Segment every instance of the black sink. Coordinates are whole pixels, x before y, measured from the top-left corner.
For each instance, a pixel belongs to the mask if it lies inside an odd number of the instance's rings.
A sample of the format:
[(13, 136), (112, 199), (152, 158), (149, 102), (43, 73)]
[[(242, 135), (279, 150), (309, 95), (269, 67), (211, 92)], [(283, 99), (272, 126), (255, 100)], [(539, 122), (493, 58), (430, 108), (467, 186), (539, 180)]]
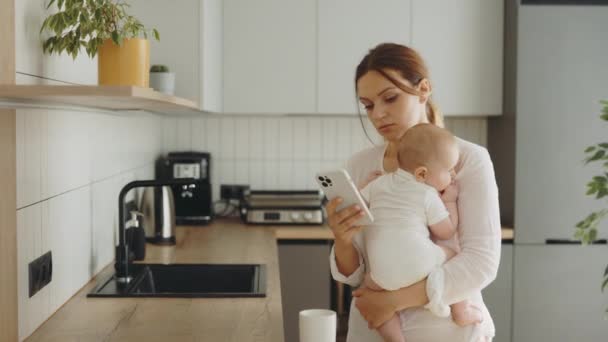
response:
[(266, 272), (265, 265), (255, 264), (172, 264), (168, 265), (160, 264), (133, 264), (130, 269), (135, 277), (127, 284), (118, 283), (114, 276), (101, 283), (87, 296), (90, 297), (180, 297), (185, 298), (206, 297), (266, 297)]

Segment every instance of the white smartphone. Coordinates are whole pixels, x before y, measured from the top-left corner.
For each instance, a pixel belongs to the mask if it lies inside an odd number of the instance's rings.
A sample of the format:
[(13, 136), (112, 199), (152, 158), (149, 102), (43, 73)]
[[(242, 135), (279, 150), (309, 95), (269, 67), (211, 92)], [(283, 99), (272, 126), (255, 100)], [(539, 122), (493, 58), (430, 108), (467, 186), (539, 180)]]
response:
[(365, 215), (357, 221), (357, 224), (364, 225), (368, 225), (372, 223), (374, 219), (366, 204), (354, 183), (344, 168), (335, 171), (316, 173), (316, 180), (319, 185), (329, 200), (331, 200), (337, 197), (341, 197), (344, 201), (337, 207), (337, 211), (355, 204), (358, 204), (362, 209)]

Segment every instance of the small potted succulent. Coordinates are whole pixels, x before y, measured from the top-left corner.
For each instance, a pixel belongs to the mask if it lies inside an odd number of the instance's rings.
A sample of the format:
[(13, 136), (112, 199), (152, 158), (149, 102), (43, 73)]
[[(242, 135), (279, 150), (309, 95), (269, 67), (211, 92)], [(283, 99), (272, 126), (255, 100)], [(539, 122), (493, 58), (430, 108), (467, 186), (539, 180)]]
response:
[(168, 67), (164, 65), (153, 65), (150, 69), (150, 87), (160, 92), (164, 93), (168, 95), (174, 95), (175, 81), (175, 73), (169, 71)]
[[(75, 60), (83, 48), (91, 59), (98, 54), (98, 84), (103, 85), (130, 85), (144, 87), (149, 87), (149, 43), (147, 39), (149, 30), (153, 34), (156, 40), (160, 39), (157, 29), (147, 30), (140, 21), (126, 12), (129, 7), (125, 0), (49, 0), (47, 10), (55, 3), (57, 12), (48, 16), (43, 22), (40, 33), (45, 35), (43, 45), (43, 52), (48, 54), (66, 52)], [(52, 34), (46, 36), (46, 31)]]

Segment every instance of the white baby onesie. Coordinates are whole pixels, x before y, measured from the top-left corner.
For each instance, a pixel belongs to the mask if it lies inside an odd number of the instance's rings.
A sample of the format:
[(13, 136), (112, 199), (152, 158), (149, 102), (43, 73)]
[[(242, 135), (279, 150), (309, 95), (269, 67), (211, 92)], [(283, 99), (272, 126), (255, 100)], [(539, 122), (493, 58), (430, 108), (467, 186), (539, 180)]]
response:
[(445, 262), (446, 258), (445, 252), (430, 239), (429, 226), (437, 223), (447, 218), (449, 214), (436, 189), (424, 183), (416, 181), (415, 176), (401, 168), (396, 171), (380, 176), (361, 190), (361, 194), (369, 204), (370, 210), (375, 220), (372, 225), (364, 227), (363, 234), (368, 256), (369, 273), (372, 280), (385, 290), (394, 290), (411, 285), (427, 277), (431, 271)]

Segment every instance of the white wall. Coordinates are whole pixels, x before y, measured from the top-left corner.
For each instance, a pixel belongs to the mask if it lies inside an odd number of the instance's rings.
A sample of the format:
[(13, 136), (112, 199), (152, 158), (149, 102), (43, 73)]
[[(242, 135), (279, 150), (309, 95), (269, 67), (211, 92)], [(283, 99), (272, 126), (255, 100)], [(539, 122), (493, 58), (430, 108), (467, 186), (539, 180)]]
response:
[[(127, 115), (109, 112), (27, 109), (18, 109), (16, 122), (17, 176), (17, 223), (19, 340), (25, 339), (99, 271), (113, 260), (117, 222), (117, 199), (120, 188), (131, 180), (154, 178), (154, 161), (161, 151), (162, 140), (161, 117), (144, 113)], [(90, 59), (84, 54), (74, 61), (68, 56), (42, 55), (42, 39), (38, 34), (41, 23), (45, 16), (44, 1), (25, 0), (16, 2), (16, 72), (17, 84), (97, 84), (97, 59)], [(29, 296), (28, 263), (49, 251), (53, 254), (53, 277), (51, 283), (31, 298)]]
[(170, 2), (163, 0), (131, 0), (129, 13), (135, 16), (149, 29), (156, 28), (160, 34), (160, 41), (153, 40), (153, 35), (149, 35), (150, 45), (150, 65), (161, 64), (168, 66), (170, 70), (176, 74), (175, 95), (184, 98), (200, 102), (200, 64), (201, 58), (199, 21), (201, 0), (182, 0)]
[[(313, 174), (318, 171), (342, 165), (349, 156), (371, 144), (364, 135), (359, 117), (334, 117), (312, 116), (287, 117), (254, 115), (232, 116), (213, 115), (199, 118), (163, 118), (163, 152), (183, 150), (209, 151), (212, 156), (212, 168), (211, 172), (214, 200), (219, 199), (219, 184), (250, 184), (253, 189), (317, 189)], [(458, 136), (485, 146), (486, 140), (487, 123), (485, 119), (466, 119), (448, 118), (445, 125)]]

